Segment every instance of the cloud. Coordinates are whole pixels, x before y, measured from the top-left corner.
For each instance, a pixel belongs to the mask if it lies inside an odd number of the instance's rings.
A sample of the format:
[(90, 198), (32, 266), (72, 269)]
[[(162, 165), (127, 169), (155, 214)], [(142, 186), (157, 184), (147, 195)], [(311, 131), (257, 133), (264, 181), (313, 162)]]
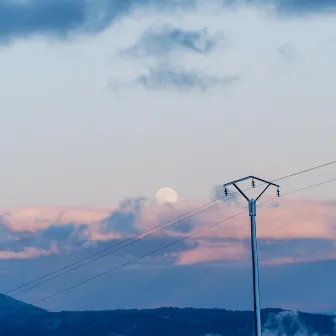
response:
[[(321, 261), (336, 260), (336, 252), (335, 250), (328, 253), (319, 251), (318, 256), (310, 255), (311, 256), (291, 257), (292, 256), (286, 257), (281, 257), (270, 259), (261, 262), (265, 265), (270, 265), (272, 266), (289, 264), (308, 263), (319, 262)], [(303, 250), (303, 254), (305, 253)]]
[(2, 244), (10, 239), (11, 239), (12, 234), (12, 230), (6, 225), (7, 224), (1, 223), (1, 219), (0, 218), (0, 243)]
[[(120, 19), (130, 14), (136, 10), (163, 12), (169, 12), (183, 9), (184, 11), (197, 8), (201, 2), (196, 0), (114, 0), (50, 0), (43, 1), (34, 0), (0, 0), (0, 43), (9, 43), (15, 39), (40, 35), (63, 39), (76, 36), (78, 34), (89, 34), (101, 32)], [(157, 53), (166, 52), (177, 45), (196, 50), (205, 50), (212, 47), (214, 41), (209, 40), (199, 49), (195, 42), (199, 41), (200, 31), (187, 31), (165, 26), (161, 31), (153, 32), (143, 36), (143, 46), (137, 45), (137, 51)], [(307, 1), (301, 0), (297, 1), (287, 0), (266, 2), (266, 0), (229, 0), (222, 1), (220, 6), (222, 10), (232, 7), (244, 5), (265, 6), (272, 7), (278, 14), (286, 16), (293, 15), (297, 16), (315, 13), (325, 13), (335, 10), (336, 6), (334, 0), (322, 1)], [(218, 5), (218, 1), (210, 2)], [(163, 45), (164, 41), (168, 44)]]
[(2, 250), (0, 252), (0, 259), (30, 259), (49, 255), (57, 252), (59, 251), (55, 248), (48, 250), (39, 249), (32, 247), (27, 247), (22, 251), (18, 251)]
[(165, 57), (176, 51), (185, 51), (204, 54), (208, 53), (215, 49), (220, 40), (224, 40), (224, 36), (223, 32), (219, 31), (212, 35), (209, 33), (207, 28), (199, 30), (185, 30), (181, 28), (177, 28), (167, 24), (162, 26), (155, 26), (145, 31), (135, 44), (123, 51), (123, 53), (136, 57), (150, 56), (159, 57)]
[(192, 90), (205, 91), (217, 86), (226, 86), (238, 80), (238, 77), (222, 78), (218, 78), (211, 76), (204, 75), (195, 71), (186, 70), (183, 66), (179, 66), (174, 67), (165, 65), (161, 65), (157, 67), (148, 68), (147, 73), (141, 75), (136, 79), (136, 83), (148, 90), (155, 90), (170, 89), (182, 91), (190, 91)]
[[(35, 257), (48, 251), (63, 253), (82, 248), (104, 249), (110, 245), (122, 243), (123, 240), (149, 230), (138, 237), (143, 237), (149, 234), (151, 238), (147, 238), (117, 253), (121, 256), (131, 256), (136, 257), (171, 243), (187, 235), (194, 235), (182, 244), (175, 244), (166, 250), (160, 251), (152, 261), (148, 260), (149, 264), (160, 258), (171, 264), (188, 265), (197, 263), (234, 261), (245, 262), (249, 260), (247, 257), (250, 246), (250, 231), (247, 213), (227, 221), (225, 219), (241, 212), (243, 208), (239, 203), (223, 202), (213, 203), (211, 208), (198, 208), (198, 204), (186, 204), (179, 202), (173, 207), (164, 207), (150, 203), (144, 197), (124, 199), (117, 208), (109, 214), (107, 210), (104, 219), (97, 218), (95, 222), (83, 224), (75, 223), (64, 223), (59, 215), (60, 220), (44, 228), (24, 231), (15, 223), (15, 219), (22, 223), (22, 216), (15, 216), (15, 208), (11, 212), (11, 216), (5, 218), (7, 222), (0, 227), (3, 233), (1, 248), (3, 258), (28, 255)], [(261, 264), (270, 266), (282, 264), (315, 262), (336, 259), (336, 229), (334, 205), (327, 202), (288, 200), (279, 199), (277, 208), (265, 205), (258, 209), (257, 231), (259, 242), (259, 254)], [(31, 218), (32, 213), (29, 209), (29, 221), (48, 222), (42, 217)], [(221, 224), (205, 231), (201, 229), (222, 221)], [(38, 216), (45, 213), (37, 210), (33, 213)], [(75, 218), (83, 218), (77, 212), (73, 212)], [(22, 208), (18, 208), (19, 214), (23, 213)], [(28, 247), (36, 250), (27, 252)], [(84, 209), (82, 213), (86, 214), (88, 210)]]
[(259, 241), (259, 252), (261, 264), (266, 265), (283, 265), (287, 264), (310, 263), (318, 262), (320, 261), (335, 260), (336, 255), (335, 242), (333, 239), (317, 239), (307, 238), (297, 239), (289, 239), (283, 240), (279, 239), (267, 240), (267, 239)]
[(178, 1), (170, 0), (161, 1), (153, 0), (56, 0), (47, 0), (43, 1), (35, 0), (0, 0), (0, 41), (8, 43), (13, 39), (38, 35), (51, 36), (55, 38), (65, 38), (76, 33), (82, 33), (87, 34), (100, 32), (105, 29), (119, 18), (137, 8), (147, 7), (152, 8), (158, 8), (165, 10), (178, 7), (183, 8), (195, 4), (195, 1), (189, 0), (179, 3)]
[[(190, 218), (186, 219), (185, 219), (182, 217), (180, 221), (175, 225), (172, 228), (173, 231), (179, 233), (185, 234), (189, 234), (193, 231), (195, 223), (195, 219)], [(163, 220), (162, 222), (164, 222)]]
[[(82, 209), (82, 215), (78, 209), (67, 209), (68, 213), (62, 218), (65, 209), (56, 207), (55, 208), (49, 207), (50, 214), (45, 208), (37, 209), (39, 208), (13, 209), (11, 213), (6, 212), (6, 221), (0, 225), (3, 240), (0, 249), (3, 253), (3, 256), (22, 258), (26, 256), (38, 257), (41, 250), (41, 255), (52, 249), (57, 248), (58, 252), (72, 250), (79, 247), (95, 245), (94, 242), (115, 240), (120, 238), (134, 235), (140, 232), (137, 226), (138, 216), (139, 218), (142, 205), (146, 200), (143, 198), (136, 198), (132, 199), (126, 199), (122, 201), (117, 209), (108, 214), (108, 208), (104, 211), (105, 217), (101, 218), (101, 208), (97, 216), (93, 216), (96, 220), (83, 224), (76, 222), (64, 223), (62, 219), (66, 218), (75, 220), (92, 218), (91, 216), (87, 217), (87, 214), (92, 215), (89, 209)], [(24, 218), (21, 214), (26, 214), (27, 222), (43, 223), (43, 228), (25, 225)], [(57, 210), (61, 213), (55, 216), (57, 218), (52, 222), (48, 220), (43, 216), (55, 215)], [(26, 251), (27, 245), (35, 250)]]
[(107, 234), (112, 232), (116, 233), (120, 233), (123, 235), (136, 235), (140, 233), (139, 229), (137, 227), (137, 223), (140, 213), (142, 206), (147, 199), (140, 197), (138, 198), (129, 198), (122, 201), (119, 206), (119, 209), (115, 210), (108, 216), (100, 222), (100, 233)]
[(239, 261), (244, 260), (247, 254), (247, 250), (245, 246), (240, 242), (236, 243), (232, 243), (203, 244), (199, 242), (200, 246), (178, 254), (177, 259), (177, 264), (182, 265), (186, 265), (205, 262), (218, 261)]
[(59, 253), (74, 249), (81, 246), (88, 240), (86, 232), (89, 225), (76, 225), (72, 223), (68, 224), (58, 225), (50, 225), (48, 228), (39, 230), (34, 232), (26, 231), (15, 231), (8, 228), (7, 236), (4, 236), (0, 249), (1, 258), (6, 259), (23, 259), (34, 258), (53, 253)]
[(296, 56), (294, 49), (292, 45), (288, 43), (284, 43), (277, 49), (278, 53), (283, 57), (288, 60), (291, 61), (295, 60)]
[(44, 206), (38, 207), (17, 207), (13, 209), (1, 209), (0, 213), (2, 214), (1, 221), (14, 231), (29, 231), (33, 232), (45, 229), (52, 225), (59, 225), (71, 223), (78, 225), (85, 223), (90, 224), (95, 223), (102, 219), (106, 218), (112, 210), (111, 208), (81, 207)]
[(74, 223), (69, 223), (62, 225), (52, 225), (47, 228), (42, 230), (38, 232), (32, 243), (36, 246), (40, 247), (53, 245), (57, 244), (57, 246), (68, 246), (73, 248), (79, 245), (80, 247), (88, 238), (86, 232), (88, 228), (88, 224), (75, 225)]
[[(122, 17), (130, 13), (136, 9), (151, 9), (160, 12), (181, 9), (195, 8), (200, 1), (190, 0), (185, 1), (179, 0), (93, 0), (48, 0), (44, 1), (34, 0), (0, 0), (0, 41), (9, 41), (14, 38), (31, 36), (36, 35), (46, 35), (63, 38), (75, 33), (92, 33), (99, 32), (105, 29)], [(273, 6), (278, 13), (285, 15), (300, 15), (321, 12), (327, 12), (335, 9), (335, 3), (333, 0), (323, 1), (306, 1), (302, 0), (296, 1), (287, 0), (267, 2), (264, 0), (251, 0), (239, 1), (232, 0), (228, 1), (222, 1), (222, 8), (244, 4), (253, 4), (259, 6)], [(179, 31), (174, 31), (173, 38), (180, 39)], [(189, 37), (195, 37), (192, 33)]]
[(22, 37), (37, 34), (61, 36), (67, 35), (71, 31), (80, 27), (86, 22), (86, 10), (85, 1), (79, 0), (72, 0), (68, 1), (60, 0), (49, 0), (45, 1), (31, 0), (26, 1), (12, 0), (2, 0), (0, 3), (0, 39), (4, 41), (8, 41), (16, 37)]

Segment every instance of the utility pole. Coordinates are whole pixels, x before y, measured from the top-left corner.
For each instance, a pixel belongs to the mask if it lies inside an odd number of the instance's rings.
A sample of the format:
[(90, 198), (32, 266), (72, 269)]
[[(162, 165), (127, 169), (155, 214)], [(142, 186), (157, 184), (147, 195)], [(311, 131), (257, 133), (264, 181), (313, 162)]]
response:
[[(257, 249), (256, 224), (256, 202), (271, 185), (277, 187), (277, 196), (280, 197), (279, 185), (273, 183), (253, 176), (249, 176), (244, 178), (227, 183), (223, 185), (226, 197), (228, 194), (227, 187), (232, 184), (238, 191), (248, 202), (249, 210), (249, 214), (251, 221), (251, 236), (252, 258), (253, 282), (254, 306), (254, 320), (255, 336), (261, 336), (261, 326), (260, 303), (259, 280), (258, 258)], [(259, 181), (266, 185), (266, 186), (256, 199), (252, 199), (248, 198), (244, 192), (238, 187), (237, 183), (250, 179), (252, 179), (252, 187), (255, 188), (255, 180)]]

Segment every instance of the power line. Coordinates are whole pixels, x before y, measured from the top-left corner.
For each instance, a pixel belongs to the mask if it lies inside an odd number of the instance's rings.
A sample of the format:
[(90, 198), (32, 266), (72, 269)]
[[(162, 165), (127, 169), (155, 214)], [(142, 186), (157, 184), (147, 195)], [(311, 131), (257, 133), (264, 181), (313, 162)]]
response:
[(298, 175), (312, 171), (318, 169), (335, 164), (336, 162), (336, 160), (323, 164), (307, 169), (301, 171), (296, 173), (290, 174), (286, 176), (273, 180), (272, 182), (274, 182), (289, 178)]
[(33, 303), (34, 304), (36, 304), (51, 298), (65, 292), (80, 286), (91, 281), (101, 277), (113, 271), (114, 271), (131, 264), (135, 262), (145, 258), (158, 252), (176, 244), (185, 240), (208, 229), (209, 229), (236, 217), (246, 212), (248, 210), (246, 210), (237, 214), (211, 225), (204, 228), (175, 241), (164, 246), (132, 260), (130, 261), (108, 270), (90, 278), (83, 281), (67, 288), (53, 294), (43, 298)]
[[(223, 196), (204, 204), (165, 222), (151, 228), (143, 232), (118, 243), (110, 246), (75, 262), (67, 265), (21, 285), (10, 290), (3, 294), (7, 295), (22, 288), (30, 285), (38, 281), (54, 275), (54, 276), (27, 288), (23, 289), (12, 295), (14, 297), (39, 286), (45, 283), (60, 277), (82, 267), (107, 256), (122, 249), (157, 233), (161, 231), (177, 224), (183, 220), (188, 219), (219, 204), (213, 204), (226, 196)], [(305, 173), (325, 167), (336, 163), (336, 160), (320, 165), (316, 166), (294, 173), (278, 178), (272, 181), (277, 181), (285, 179)], [(141, 236), (155, 229), (160, 227), (162, 228), (142, 237)], [(203, 209), (187, 217), (181, 218), (199, 209)], [(102, 255), (99, 255), (115, 247), (119, 247)], [(238, 193), (234, 193), (234, 195), (224, 200), (227, 201), (232, 198)], [(170, 222), (175, 221), (168, 226), (162, 227)], [(58, 275), (57, 273), (61, 271), (65, 271)], [(77, 265), (76, 267), (69, 269), (70, 267)], [(251, 190), (251, 187), (244, 190)], [(88, 260), (87, 262), (80, 264), (80, 263)], [(97, 257), (91, 260), (88, 259), (95, 257)]]
[[(151, 231), (156, 228), (161, 227), (169, 222), (174, 221), (188, 214), (193, 212), (198, 209), (208, 206), (224, 197), (224, 195), (210, 202), (204, 204), (178, 216), (171, 219), (153, 227), (143, 232), (115, 244), (109, 246), (105, 248), (79, 260), (70, 264), (68, 264), (56, 270), (39, 277), (12, 289), (4, 293), (6, 295), (17, 290), (29, 285), (35, 282), (43, 279), (47, 277), (55, 274), (70, 267), (78, 264), (84, 261), (96, 256), (112, 248), (117, 247), (141, 236), (146, 233)], [(179, 222), (188, 218), (193, 217), (189, 215), (189, 217), (178, 220), (175, 224), (179, 223)], [(21, 293), (21, 291), (13, 295), (11, 296), (15, 296)], [(234, 197), (231, 197), (226, 200), (228, 200)], [(195, 214), (201, 213), (200, 211)], [(140, 240), (144, 238), (140, 238)], [(207, 210), (208, 208), (204, 209)], [(96, 260), (98, 259), (93, 259)]]
[[(36, 284), (20, 291), (11, 296), (14, 297), (25, 292), (37, 287), (50, 281), (60, 277), (71, 272), (89, 264), (93, 262), (103, 258), (115, 252), (122, 250), (122, 249), (140, 241), (151, 236), (155, 235), (155, 234), (175, 225), (179, 223), (181, 220), (178, 221), (173, 223), (157, 230), (142, 237), (137, 240), (130, 241), (130, 242), (117, 248), (102, 255), (97, 256), (97, 257), (75, 267), (64, 271), (64, 272), (56, 275), (43, 281)], [(210, 206), (205, 209), (199, 211), (187, 217), (183, 218), (183, 220), (188, 219), (204, 211), (214, 207), (218, 205), (218, 203)], [(232, 198), (234, 197), (230, 197), (228, 200)]]
[[(292, 191), (282, 194), (281, 197), (282, 197), (295, 193), (305, 190), (320, 186), (328, 183), (335, 182), (336, 180), (336, 178), (335, 178), (328, 180), (318, 183), (304, 187), (296, 189)], [(278, 197), (274, 197), (261, 203), (257, 206), (260, 206), (270, 202), (276, 198)]]
[[(44, 301), (68, 291), (85, 284), (91, 281), (101, 277), (111, 272), (119, 269), (135, 262), (162, 250), (174, 245), (191, 237), (223, 223), (224, 222), (239, 216), (248, 211), (246, 210), (230, 217), (215, 223), (197, 231), (184, 237), (164, 246), (142, 256), (134, 259), (128, 262), (108, 270), (95, 276), (69, 287), (62, 290), (53, 294), (43, 298), (42, 298), (32, 304), (36, 304)], [(332, 182), (336, 181), (336, 178), (330, 180), (321, 182), (313, 185), (308, 186), (291, 191), (282, 195), (282, 197), (291, 194), (295, 193), (311, 188), (315, 187)], [(258, 206), (268, 203), (278, 197), (274, 197), (270, 199), (259, 204)], [(0, 318), (1, 320), (5, 315), (4, 313)]]
[[(33, 303), (34, 305), (44, 301), (50, 299), (63, 293), (83, 285), (94, 280), (99, 278), (107, 274), (129, 265), (135, 262), (145, 258), (185, 240), (200, 233), (210, 229), (223, 223), (229, 220), (239, 216), (248, 211), (249, 210), (245, 210), (225, 219), (205, 227), (193, 233), (179, 239), (171, 243), (167, 244), (160, 248), (154, 250), (139, 257), (120, 265), (80, 282), (76, 284), (66, 288), (53, 294), (40, 299)], [(288, 192), (282, 195), (281, 197), (308, 189), (313, 188), (318, 186), (336, 181), (336, 178), (329, 180), (318, 183)], [(258, 206), (268, 203), (277, 198), (278, 197), (274, 197), (270, 199), (259, 204)]]

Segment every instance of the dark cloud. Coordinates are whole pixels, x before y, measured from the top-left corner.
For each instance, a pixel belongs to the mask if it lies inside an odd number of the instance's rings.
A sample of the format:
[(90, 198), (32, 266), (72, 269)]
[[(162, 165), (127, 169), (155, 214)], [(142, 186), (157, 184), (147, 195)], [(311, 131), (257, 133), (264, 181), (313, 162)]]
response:
[(185, 209), (181, 209), (169, 203), (165, 203), (165, 206), (171, 210), (169, 212), (164, 211), (158, 215), (157, 220), (157, 224), (162, 224), (162, 228), (167, 227), (164, 231), (188, 234), (195, 230), (201, 222), (199, 218), (194, 211), (190, 210), (186, 212)]
[(154, 27), (144, 32), (138, 42), (123, 52), (129, 55), (137, 57), (142, 56), (166, 56), (175, 51), (181, 50), (194, 52), (197, 53), (208, 53), (214, 49), (217, 46), (218, 42), (224, 38), (224, 35), (221, 31), (211, 35), (206, 28), (199, 30), (185, 30), (168, 25), (164, 25), (160, 27)]
[(74, 247), (81, 244), (87, 240), (85, 233), (88, 227), (87, 224), (76, 225), (73, 223), (69, 223), (64, 225), (52, 225), (45, 229), (38, 232), (34, 239), (32, 243), (37, 247), (42, 248), (48, 248), (52, 246), (52, 244), (56, 244), (61, 247), (63, 246)]
[(149, 90), (154, 90), (171, 89), (185, 91), (197, 90), (200, 91), (205, 91), (214, 87), (221, 86), (226, 86), (239, 79), (236, 77), (220, 78), (204, 75), (194, 71), (189, 71), (182, 67), (174, 67), (165, 65), (161, 65), (155, 68), (148, 68), (147, 73), (140, 76), (136, 79), (136, 82), (143, 87)]
[(15, 233), (5, 241), (1, 243), (0, 250), (1, 251), (23, 252), (26, 247), (35, 247), (33, 242), (35, 238), (34, 234), (30, 233), (30, 234), (19, 233)]
[(5, 242), (13, 235), (13, 231), (5, 224), (1, 222), (1, 217), (0, 220), (0, 241), (1, 245)]
[(189, 0), (180, 2), (173, 0), (70, 0), (28, 0), (24, 1), (18, 0), (0, 0), (0, 41), (5, 42), (9, 42), (15, 38), (36, 35), (49, 35), (56, 37), (63, 38), (68, 36), (72, 33), (93, 33), (101, 31), (105, 29), (117, 19), (133, 10), (134, 8), (146, 6), (157, 7), (166, 10), (172, 8), (190, 6), (194, 4), (195, 0)]
[(186, 218), (188, 219), (182, 219), (177, 222), (177, 224), (172, 227), (172, 231), (185, 234), (188, 234), (194, 231), (195, 225), (195, 220), (191, 218)]
[(87, 19), (85, 2), (81, 0), (46, 0), (42, 1), (36, 0), (21, 1), (15, 0), (2, 0), (0, 3), (0, 39), (7, 41), (13, 38), (27, 36), (35, 34), (51, 34), (61, 36), (68, 34), (71, 31), (83, 25)]
[(72, 223), (60, 225), (51, 225), (45, 229), (39, 230), (37, 232), (19, 231), (15, 231), (11, 230), (6, 226), (0, 224), (0, 232), (4, 233), (1, 243), (0, 250), (5, 251), (22, 252), (28, 247), (47, 250), (53, 247), (60, 247), (58, 248), (67, 247), (74, 248), (83, 244), (87, 239), (85, 235), (88, 225), (84, 224), (80, 225), (76, 225)]
[(108, 217), (101, 221), (101, 233), (105, 234), (113, 232), (119, 233), (127, 235), (135, 235), (140, 233), (139, 229), (136, 226), (138, 217), (140, 213), (142, 205), (143, 205), (146, 199), (142, 197), (137, 198), (131, 198), (123, 200), (120, 204), (117, 210), (113, 211)]
[[(134, 8), (145, 7), (149, 7), (154, 8), (159, 11), (173, 10), (177, 8), (183, 8), (194, 7), (197, 2), (196, 0), (42, 0), (0, 0), (0, 42), (7, 43), (16, 38), (26, 37), (36, 35), (47, 35), (60, 38), (67, 37), (73, 33), (95, 33), (105, 29), (121, 17), (131, 12)], [(300, 15), (319, 12), (326, 12), (336, 8), (336, 0), (323, 0), (319, 1), (313, 0), (283, 0), (277, 1), (273, 0), (279, 13), (286, 15)], [(192, 40), (198, 37), (192, 32), (187, 33), (176, 30), (165, 36), (168, 46), (172, 46), (172, 39), (179, 44), (193, 48), (193, 44), (184, 39), (187, 35)], [(264, 0), (245, 0), (246, 3), (261, 5), (265, 4), (269, 5), (271, 2)], [(241, 1), (233, 0), (223, 0), (223, 8), (230, 5), (241, 4)], [(162, 41), (152, 41), (151, 48), (152, 51), (158, 52), (158, 48)], [(207, 47), (211, 47), (211, 42)]]
[(30, 245), (31, 241), (35, 238), (35, 233), (22, 231), (16, 231), (11, 229), (6, 219), (0, 216), (0, 251), (14, 251), (16, 252), (23, 251), (25, 247)]

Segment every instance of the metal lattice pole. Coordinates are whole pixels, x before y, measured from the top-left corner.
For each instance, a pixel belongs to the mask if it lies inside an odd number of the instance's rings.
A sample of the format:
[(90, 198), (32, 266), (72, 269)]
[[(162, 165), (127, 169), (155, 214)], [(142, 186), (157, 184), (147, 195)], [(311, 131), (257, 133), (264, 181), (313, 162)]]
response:
[[(261, 326), (260, 303), (259, 278), (258, 258), (257, 247), (256, 224), (256, 202), (269, 187), (273, 186), (277, 187), (277, 195), (280, 196), (279, 185), (273, 183), (253, 176), (249, 176), (244, 178), (227, 183), (223, 185), (226, 197), (228, 193), (227, 186), (232, 185), (236, 188), (239, 192), (248, 202), (249, 210), (249, 214), (251, 221), (251, 238), (252, 260), (253, 282), (254, 311), (254, 320), (255, 336), (261, 336)], [(252, 179), (252, 187), (255, 187), (255, 180), (261, 181), (266, 184), (266, 186), (256, 199), (249, 199), (246, 195), (236, 184), (243, 181)]]

